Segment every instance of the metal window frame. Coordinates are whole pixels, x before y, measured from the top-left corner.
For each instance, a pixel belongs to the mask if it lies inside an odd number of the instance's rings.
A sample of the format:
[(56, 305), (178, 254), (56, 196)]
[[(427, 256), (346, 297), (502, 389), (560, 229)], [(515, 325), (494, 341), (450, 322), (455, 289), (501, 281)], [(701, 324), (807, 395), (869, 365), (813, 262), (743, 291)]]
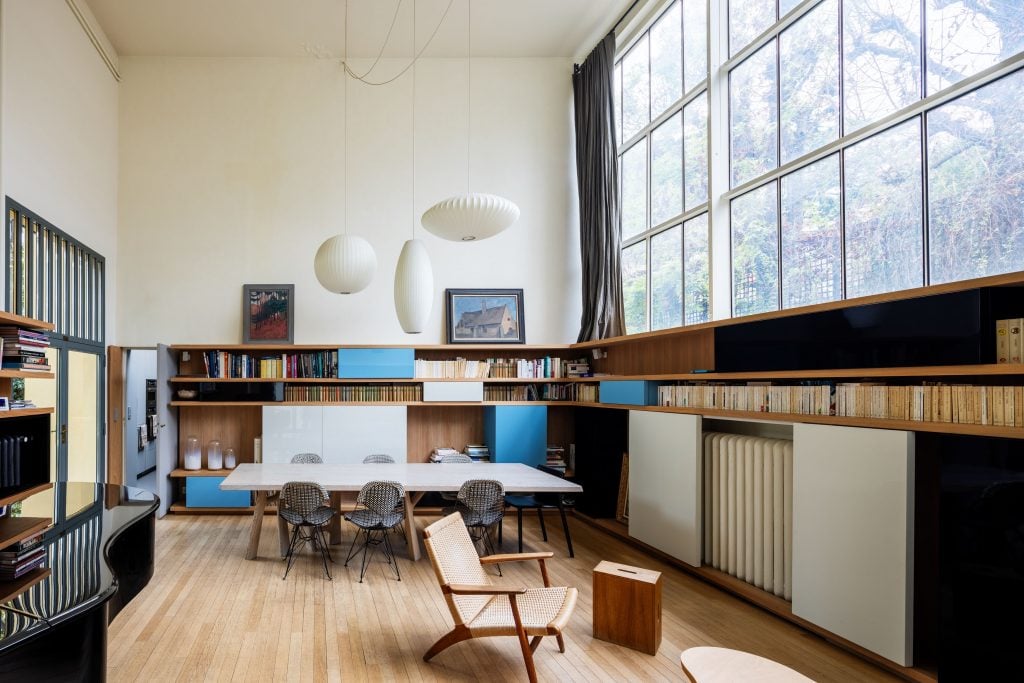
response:
[[(732, 188), (730, 184), (729, 79), (732, 70), (770, 42), (778, 42), (780, 35), (825, 0), (804, 0), (780, 18), (778, 1), (775, 5), (776, 21), (730, 57), (729, 53), (728, 2), (705, 0), (707, 77), (656, 117), (649, 116), (649, 123), (618, 146), (619, 158), (643, 137), (648, 137), (646, 221), (651, 221), (651, 137), (652, 131), (698, 96), (708, 96), (707, 145), (708, 201), (692, 209), (685, 204), (685, 178), (683, 186), (683, 212), (621, 242), (622, 251), (707, 211), (708, 219), (709, 320), (734, 317), (731, 200), (776, 180), (778, 248), (782, 245), (781, 178), (836, 153), (840, 166), (840, 298), (847, 298), (845, 151), (859, 142), (920, 116), (921, 141), (922, 233), (922, 283), (930, 283), (929, 225), (927, 164), (928, 112), (1024, 68), (1024, 51), (934, 93), (928, 93), (927, 52), (927, 7), (921, 0), (920, 99), (878, 120), (854, 130), (847, 130), (844, 102), (844, 0), (837, 1), (838, 22), (839, 138)], [(615, 57), (615, 66), (621, 67), (622, 58), (645, 36), (676, 0), (652, 0), (644, 18), (621, 38)], [(652, 330), (650, 248), (647, 244), (647, 330)], [(781, 250), (777, 287), (778, 309), (782, 310)], [(684, 29), (681, 34), (682, 74), (686, 72)], [(776, 106), (781, 111), (780, 82), (776, 78)], [(680, 17), (685, 27), (685, 2), (681, 1)], [(620, 80), (619, 102), (624, 105), (624, 86)], [(782, 58), (776, 45), (776, 67)], [(781, 131), (777, 131), (777, 145), (781, 145)], [(777, 162), (781, 162), (781, 149), (777, 149)], [(648, 44), (648, 78), (651, 68)], [(684, 326), (686, 320), (684, 283)]]

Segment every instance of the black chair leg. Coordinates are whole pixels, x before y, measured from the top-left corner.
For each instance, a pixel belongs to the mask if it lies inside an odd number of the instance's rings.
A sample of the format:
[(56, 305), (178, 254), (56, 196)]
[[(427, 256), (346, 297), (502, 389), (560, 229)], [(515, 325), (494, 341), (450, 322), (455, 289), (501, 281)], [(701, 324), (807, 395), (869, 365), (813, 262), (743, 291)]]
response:
[[(497, 523), (498, 527), (498, 547), (502, 546), (503, 542), (503, 518)], [(504, 515), (504, 510), (503, 513)]]
[(517, 516), (518, 538), (518, 552), (521, 553), (523, 552), (523, 543), (522, 520), (522, 508), (517, 508)]
[(357, 528), (356, 532), (353, 537), (344, 564), (345, 567), (348, 567), (349, 562), (357, 551), (356, 548), (356, 543), (360, 535), (361, 530)]
[(300, 525), (295, 525), (293, 528), (293, 532), (285, 560), (287, 560), (286, 571), (281, 580), (285, 580), (294, 562), (296, 555), (296, 551), (299, 539)]
[(538, 506), (537, 512), (544, 542), (548, 541), (545, 522), (542, 508)]
[(564, 533), (567, 545), (569, 558), (573, 558), (574, 554), (569, 527), (567, 521), (567, 517), (563, 505), (559, 501), (558, 507), (560, 514)]
[(398, 581), (401, 581), (401, 576), (396, 557), (390, 542), (389, 535), (389, 531), (384, 531), (383, 534), (385, 548), (385, 552), (388, 557), (388, 561), (393, 565)]
[(327, 550), (327, 545), (326, 540), (323, 535), (322, 527), (316, 525), (313, 529), (313, 537), (319, 546), (320, 553), (325, 573), (326, 573), (328, 580), (333, 580), (329, 569), (328, 562), (329, 554)]
[(359, 582), (362, 583), (368, 563), (369, 559), (372, 559), (372, 555), (376, 548), (374, 543), (373, 550), (370, 550), (371, 542), (371, 530), (365, 530), (365, 539), (363, 547), (363, 551), (360, 578)]
[[(491, 528), (484, 528), (483, 535), (485, 554), (496, 554), (496, 550), (491, 539)], [(503, 576), (500, 564), (495, 565), (499, 576)], [(498, 522), (499, 528), (500, 530), (500, 522)]]

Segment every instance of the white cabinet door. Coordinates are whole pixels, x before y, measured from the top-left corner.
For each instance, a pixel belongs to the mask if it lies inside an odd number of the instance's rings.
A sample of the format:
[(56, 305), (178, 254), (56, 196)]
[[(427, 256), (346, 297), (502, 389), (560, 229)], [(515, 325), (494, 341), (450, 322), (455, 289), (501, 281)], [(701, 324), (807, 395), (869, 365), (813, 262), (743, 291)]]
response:
[(629, 535), (693, 566), (701, 565), (702, 493), (701, 416), (640, 411), (629, 411)]
[(262, 460), (266, 463), (288, 463), (296, 453), (315, 453), (323, 457), (323, 409), (319, 406), (264, 406), (262, 410)]
[(793, 613), (903, 666), (912, 666), (914, 457), (914, 436), (912, 432), (801, 424), (794, 425), (794, 470)]
[(407, 408), (403, 406), (328, 406), (323, 408), (323, 456), (326, 463), (351, 464), (361, 463), (367, 454), (390, 454), (396, 462), (407, 462)]

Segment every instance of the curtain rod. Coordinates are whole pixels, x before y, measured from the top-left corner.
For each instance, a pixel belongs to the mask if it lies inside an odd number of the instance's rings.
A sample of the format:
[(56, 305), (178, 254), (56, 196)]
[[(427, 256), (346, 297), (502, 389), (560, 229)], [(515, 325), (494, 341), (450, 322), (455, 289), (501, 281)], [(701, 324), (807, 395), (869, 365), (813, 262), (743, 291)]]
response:
[[(610, 30), (610, 34), (616, 32), (632, 11), (641, 0), (634, 0), (629, 6), (620, 16), (616, 22)], [(582, 65), (578, 64), (574, 64), (574, 74), (579, 73), (580, 67)]]

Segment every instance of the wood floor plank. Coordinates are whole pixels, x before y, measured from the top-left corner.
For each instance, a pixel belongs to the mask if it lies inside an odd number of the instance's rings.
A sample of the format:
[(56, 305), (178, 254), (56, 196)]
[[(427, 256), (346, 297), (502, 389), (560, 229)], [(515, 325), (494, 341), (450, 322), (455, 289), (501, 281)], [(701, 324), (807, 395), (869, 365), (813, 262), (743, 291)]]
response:
[[(257, 560), (245, 561), (249, 519), (235, 516), (169, 516), (157, 522), (156, 572), (150, 583), (111, 623), (108, 656), (108, 680), (117, 681), (521, 681), (526, 673), (515, 638), (478, 639), (453, 646), (426, 664), (421, 655), (453, 625), (429, 561), (411, 562), (400, 534), (392, 537), (403, 580), (399, 583), (381, 554), (374, 556), (361, 585), (357, 559), (347, 569), (342, 563), (354, 530), (343, 527), (344, 544), (333, 548), (332, 581), (326, 580), (318, 555), (307, 547), (283, 581), (284, 563), (276, 554), (276, 519), (266, 517)], [(545, 638), (534, 655), (540, 679), (589, 683), (601, 681), (679, 681), (679, 652), (695, 645), (716, 645), (748, 651), (781, 662), (820, 682), (897, 680), (876, 667), (828, 644), (822, 639), (649, 556), (592, 527), (569, 520), (577, 557), (567, 559), (560, 525), (549, 525), (549, 543), (542, 542), (535, 517), (524, 518), (524, 549), (552, 549), (556, 555), (547, 565), (553, 584), (577, 586), (581, 594), (565, 635), (567, 653), (559, 653), (554, 638)], [(656, 655), (650, 656), (592, 638), (592, 569), (603, 559), (663, 572), (663, 641)], [(502, 582), (519, 585), (541, 585), (536, 563), (504, 564)], [(513, 519), (510, 534), (505, 534), (504, 552), (517, 550)], [(431, 519), (417, 519), (420, 531)]]

